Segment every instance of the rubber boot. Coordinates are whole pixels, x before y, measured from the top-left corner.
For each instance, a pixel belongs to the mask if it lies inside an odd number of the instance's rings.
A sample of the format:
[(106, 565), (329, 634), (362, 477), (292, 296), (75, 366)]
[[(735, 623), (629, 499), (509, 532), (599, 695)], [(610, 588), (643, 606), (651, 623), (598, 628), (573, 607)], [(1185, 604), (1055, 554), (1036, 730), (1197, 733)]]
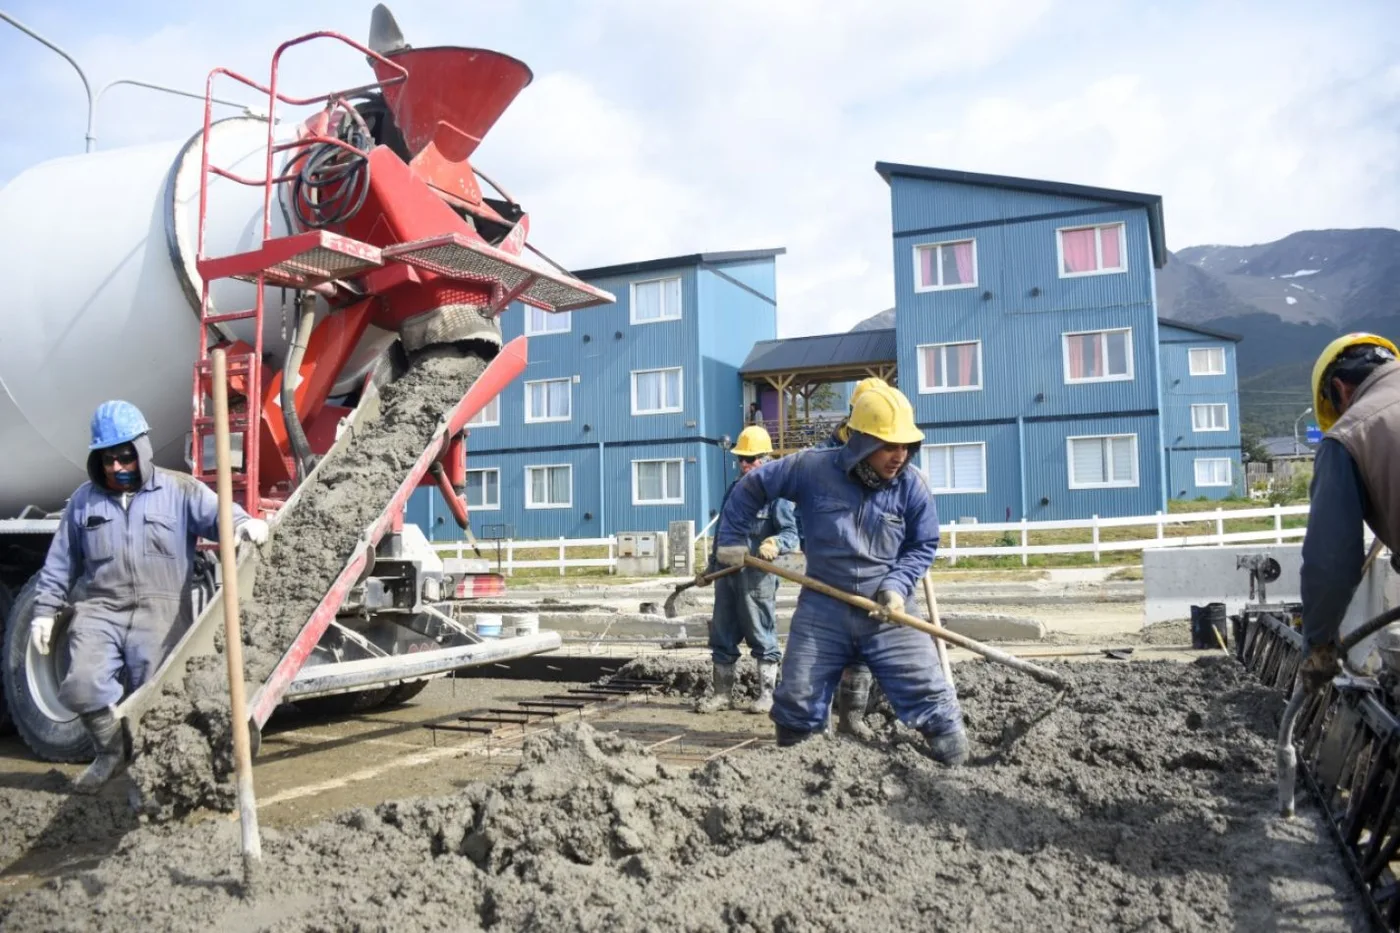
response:
[(928, 743), (930, 756), (937, 762), (949, 767), (956, 767), (965, 763), (969, 754), (969, 746), (965, 731), (960, 725), (955, 731), (937, 735), (927, 732), (923, 733)]
[(758, 697), (749, 704), (748, 712), (754, 714), (765, 714), (771, 711), (773, 704), (773, 696), (778, 674), (778, 663), (770, 661), (760, 661), (758, 665), (759, 693)]
[(777, 746), (781, 748), (790, 747), (814, 738), (822, 733), (815, 731), (805, 731), (792, 729), (775, 723), (775, 736)]
[(109, 707), (97, 712), (82, 714), (81, 719), (91, 738), (97, 753), (95, 760), (73, 781), (72, 789), (77, 793), (94, 794), (126, 765), (124, 739), (120, 722)]
[(864, 723), (864, 717), (868, 704), (873, 677), (868, 670), (852, 671), (848, 669), (843, 675), (838, 690), (837, 705), (838, 717), (837, 732), (865, 740), (873, 739), (873, 731)]
[(734, 707), (733, 692), (735, 681), (735, 665), (713, 663), (713, 695), (699, 700), (695, 706), (695, 712), (705, 714), (729, 710)]

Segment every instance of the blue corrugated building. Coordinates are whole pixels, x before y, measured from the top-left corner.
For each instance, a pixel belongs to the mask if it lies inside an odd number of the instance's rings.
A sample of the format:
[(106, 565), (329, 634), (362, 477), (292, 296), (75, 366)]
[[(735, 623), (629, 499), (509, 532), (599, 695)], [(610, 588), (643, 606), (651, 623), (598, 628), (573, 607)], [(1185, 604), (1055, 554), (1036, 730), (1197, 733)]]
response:
[[(664, 530), (670, 520), (693, 519), (700, 530), (717, 510), (734, 467), (720, 445), (743, 428), (745, 406), (738, 369), (755, 343), (776, 337), (776, 259), (784, 249), (694, 254), (577, 271), (576, 276), (617, 296), (613, 305), (553, 315), (514, 305), (502, 318), (503, 338), (528, 337), (528, 367), (469, 427), (467, 497), (473, 533), (479, 538), (593, 538), (625, 531)], [(411, 500), (406, 517), (439, 541), (462, 537), (436, 490), (422, 489)]]
[(895, 323), (899, 380), (929, 441), (922, 454), (944, 518), (1043, 520), (1154, 513), (1170, 498), (1227, 495), (1240, 471), (1233, 338), (1177, 324), (1158, 326), (1153, 273), (1167, 261), (1161, 199), (1158, 195), (879, 162), (891, 190), (896, 304)]

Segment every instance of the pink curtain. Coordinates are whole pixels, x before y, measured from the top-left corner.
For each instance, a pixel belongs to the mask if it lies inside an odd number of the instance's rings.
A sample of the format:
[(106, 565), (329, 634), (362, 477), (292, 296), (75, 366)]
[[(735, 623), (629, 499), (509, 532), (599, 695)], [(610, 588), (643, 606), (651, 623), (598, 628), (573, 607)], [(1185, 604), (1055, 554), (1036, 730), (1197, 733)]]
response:
[(1080, 379), (1085, 378), (1084, 363), (1084, 336), (1070, 336), (1067, 343), (1069, 367), (1069, 375), (1071, 379)]
[(1089, 375), (1096, 378), (1101, 378), (1107, 375), (1104, 357), (1104, 341), (1096, 334), (1082, 338), (1091, 342), (1092, 347), (1093, 361), (1092, 369)]
[(956, 243), (952, 247), (955, 259), (959, 284), (971, 283), (974, 279), (973, 258), (973, 242)]
[(924, 362), (925, 376), (929, 387), (940, 387), (944, 385), (943, 374), (943, 359), (942, 348), (938, 347), (924, 349)]
[(1116, 269), (1122, 266), (1120, 255), (1120, 236), (1122, 228), (1116, 226), (1100, 228), (1101, 250), (1104, 269)]
[(1061, 234), (1064, 269), (1066, 273), (1088, 272), (1096, 270), (1095, 230), (1091, 228), (1082, 230), (1066, 231)]
[(936, 259), (936, 248), (925, 248), (919, 250), (921, 269), (920, 287), (938, 286), (937, 274), (934, 263)]
[(976, 381), (974, 374), (975, 354), (975, 344), (962, 344), (957, 346), (958, 356), (958, 385), (962, 387), (973, 385)]

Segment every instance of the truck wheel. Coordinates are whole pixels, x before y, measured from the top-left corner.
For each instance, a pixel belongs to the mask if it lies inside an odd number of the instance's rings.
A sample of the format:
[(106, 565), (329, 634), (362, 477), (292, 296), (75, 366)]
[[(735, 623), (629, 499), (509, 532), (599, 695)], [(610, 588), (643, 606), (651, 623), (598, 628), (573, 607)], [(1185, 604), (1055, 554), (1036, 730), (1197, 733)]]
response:
[[(0, 646), (3, 646), (5, 625), (13, 600), (13, 595), (9, 587), (0, 582)], [(15, 731), (8, 712), (8, 707), (4, 698), (4, 691), (0, 689), (0, 736), (11, 734)]]
[(382, 708), (394, 708), (408, 703), (425, 689), (431, 681), (428, 680), (418, 680), (399, 684), (391, 688), (389, 694), (382, 704)]
[(67, 668), (66, 625), (62, 618), (54, 629), (50, 654), (41, 656), (30, 646), (30, 629), (34, 608), (36, 578), (31, 578), (14, 600), (5, 625), (3, 663), (0, 668), (3, 679), (4, 697), (13, 725), (26, 745), (41, 759), (59, 762), (91, 761), (93, 754), (90, 739), (76, 712), (69, 709), (58, 699), (58, 686)]
[(299, 700), (295, 700), (295, 706), (305, 713), (316, 716), (339, 716), (365, 712), (383, 704), (394, 688), (384, 687)]

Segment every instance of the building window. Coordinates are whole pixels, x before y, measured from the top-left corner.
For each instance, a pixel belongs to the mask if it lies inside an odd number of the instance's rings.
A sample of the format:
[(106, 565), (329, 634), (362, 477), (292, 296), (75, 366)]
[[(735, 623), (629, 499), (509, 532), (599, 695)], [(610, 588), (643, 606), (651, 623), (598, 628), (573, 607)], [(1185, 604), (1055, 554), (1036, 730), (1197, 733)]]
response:
[(632, 461), (633, 472), (632, 481), (633, 505), (684, 504), (683, 463), (681, 459)]
[(567, 465), (526, 466), (526, 509), (568, 508), (572, 506), (572, 465)]
[(922, 448), (923, 466), (935, 493), (986, 493), (985, 464), (985, 443), (972, 443), (927, 445)]
[(527, 307), (524, 334), (528, 336), (533, 336), (562, 333), (568, 333), (571, 329), (571, 312), (546, 312), (534, 307)]
[(1197, 487), (1228, 487), (1232, 485), (1232, 461), (1227, 458), (1194, 459), (1195, 483)]
[(636, 371), (632, 372), (632, 413), (636, 415), (679, 412), (683, 411), (682, 396), (682, 368)]
[(1058, 230), (1058, 247), (1060, 263), (1060, 277), (1068, 277), (1121, 272), (1126, 270), (1124, 234), (1125, 228), (1122, 223)]
[(969, 391), (981, 389), (981, 342), (965, 342), (960, 343), (922, 345), (918, 347), (919, 389), (920, 394), (940, 392)]
[(1191, 405), (1192, 425), (1193, 432), (1220, 432), (1229, 430), (1228, 419), (1228, 404), (1219, 403), (1217, 404), (1195, 404)]
[(466, 471), (466, 483), (464, 492), (467, 505), (471, 509), (495, 510), (500, 508), (499, 469), (470, 469)]
[(1138, 485), (1137, 459), (1137, 436), (1123, 435), (1076, 437), (1068, 437), (1069, 487), (1075, 489), (1113, 487), (1134, 487)]
[(1131, 330), (1127, 329), (1063, 334), (1065, 383), (1131, 380), (1133, 376)]
[(1189, 371), (1191, 376), (1226, 375), (1225, 351), (1223, 347), (1202, 347), (1189, 349)]
[(499, 426), (500, 420), (500, 396), (498, 395), (491, 400), (487, 405), (467, 422), (467, 427)]
[(525, 423), (561, 421), (571, 420), (571, 392), (572, 380), (568, 378), (525, 382), (526, 400)]
[(977, 268), (975, 240), (970, 239), (962, 241), (919, 245), (914, 248), (916, 275), (915, 292), (973, 287), (977, 286)]
[(640, 324), (681, 319), (681, 277), (672, 277), (657, 280), (633, 283), (631, 287), (631, 311), (630, 320), (632, 324)]

